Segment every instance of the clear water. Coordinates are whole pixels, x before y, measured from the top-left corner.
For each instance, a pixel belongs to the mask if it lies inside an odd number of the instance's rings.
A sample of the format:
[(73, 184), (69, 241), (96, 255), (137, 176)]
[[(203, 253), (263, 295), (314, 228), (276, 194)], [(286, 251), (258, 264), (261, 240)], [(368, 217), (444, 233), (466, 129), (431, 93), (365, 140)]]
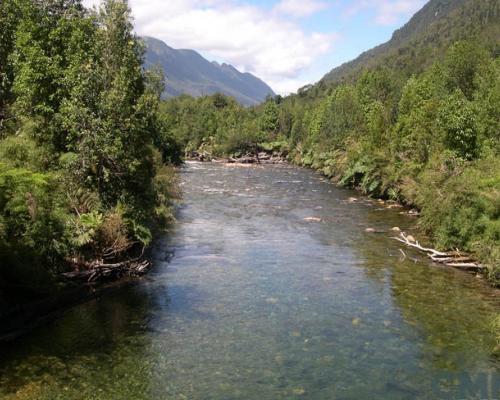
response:
[[(500, 399), (500, 359), (494, 322), (500, 311), (499, 295), (474, 276), (435, 266), (406, 248), (407, 259), (401, 255), (399, 243), (390, 239), (392, 226), (409, 228), (416, 220), (364, 200), (351, 204), (346, 199), (357, 194), (336, 188), (311, 171), (285, 166), (241, 168), (209, 164), (191, 164), (183, 170), (184, 203), (174, 232), (157, 246), (155, 270), (143, 280), (72, 309), (14, 343), (0, 347), (0, 399), (339, 399)], [(308, 217), (322, 218), (322, 222), (304, 221)], [(374, 228), (382, 233), (366, 233), (365, 228)]]

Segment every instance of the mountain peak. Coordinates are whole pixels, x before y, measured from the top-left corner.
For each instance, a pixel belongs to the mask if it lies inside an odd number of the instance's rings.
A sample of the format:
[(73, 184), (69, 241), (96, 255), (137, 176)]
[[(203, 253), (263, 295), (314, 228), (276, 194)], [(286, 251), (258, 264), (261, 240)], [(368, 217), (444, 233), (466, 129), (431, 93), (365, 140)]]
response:
[(219, 92), (233, 97), (243, 105), (255, 105), (264, 101), (268, 95), (275, 96), (274, 92), (265, 82), (251, 74), (239, 72), (233, 65), (225, 63), (220, 64), (216, 61), (211, 62), (202, 57), (198, 52), (189, 49), (175, 50), (160, 40), (149, 37), (142, 38), (146, 45), (145, 64), (146, 68), (159, 64), (164, 69), (166, 78), (166, 86), (165, 97), (173, 97), (183, 94), (187, 94), (195, 97), (213, 94)]

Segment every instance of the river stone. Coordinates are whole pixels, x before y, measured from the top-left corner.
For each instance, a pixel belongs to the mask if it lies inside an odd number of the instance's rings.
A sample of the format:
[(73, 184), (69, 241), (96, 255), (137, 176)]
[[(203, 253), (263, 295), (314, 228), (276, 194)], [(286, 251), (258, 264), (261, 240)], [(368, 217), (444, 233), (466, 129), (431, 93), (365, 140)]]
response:
[(294, 395), (298, 395), (301, 396), (305, 394), (305, 389), (301, 388), (296, 388), (292, 390), (292, 391)]
[(311, 222), (321, 222), (322, 220), (321, 218), (315, 217), (308, 217), (304, 218), (304, 221)]

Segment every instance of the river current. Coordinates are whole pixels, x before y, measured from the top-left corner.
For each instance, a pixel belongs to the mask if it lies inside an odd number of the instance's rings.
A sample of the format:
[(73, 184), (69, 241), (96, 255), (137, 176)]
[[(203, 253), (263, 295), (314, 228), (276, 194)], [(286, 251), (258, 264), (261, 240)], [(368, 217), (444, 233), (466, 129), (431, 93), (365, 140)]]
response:
[(173, 231), (155, 245), (153, 271), (143, 279), (78, 306), (11, 343), (0, 346), (0, 399), (83, 399), (205, 400), (244, 399), (336, 399), (349, 400), (372, 399), (500, 399), (499, 294), (473, 275), (431, 264), (426, 258), (391, 239), (393, 226), (410, 231), (417, 221), (397, 208), (389, 209), (352, 191), (338, 188), (314, 172), (286, 165), (242, 167), (205, 163), (189, 163), (181, 172), (183, 199)]

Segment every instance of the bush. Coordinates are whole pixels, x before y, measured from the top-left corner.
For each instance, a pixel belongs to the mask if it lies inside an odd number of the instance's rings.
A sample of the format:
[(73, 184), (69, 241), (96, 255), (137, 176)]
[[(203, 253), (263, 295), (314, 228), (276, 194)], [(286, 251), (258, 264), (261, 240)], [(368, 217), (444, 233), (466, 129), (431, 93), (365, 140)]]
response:
[(428, 170), (422, 177), (420, 194), (417, 201), (422, 211), (421, 225), (434, 239), (439, 246), (446, 249), (453, 249), (458, 248), (475, 253), (486, 263), (492, 267), (490, 273), (492, 277), (499, 272), (500, 260), (500, 193), (498, 189), (500, 185), (500, 160), (494, 157), (467, 164), (458, 163), (445, 154), (434, 160), (434, 168)]
[[(26, 169), (16, 168), (9, 168), (0, 163), (0, 259), (2, 260), (0, 270), (0, 282), (38, 289), (44, 291), (53, 274), (59, 270), (63, 258), (68, 252), (67, 244), (64, 239), (65, 233), (65, 223), (67, 216), (65, 212), (64, 199), (57, 195), (59, 183), (55, 175), (32, 172)], [(44, 285), (39, 284), (43, 281)]]

